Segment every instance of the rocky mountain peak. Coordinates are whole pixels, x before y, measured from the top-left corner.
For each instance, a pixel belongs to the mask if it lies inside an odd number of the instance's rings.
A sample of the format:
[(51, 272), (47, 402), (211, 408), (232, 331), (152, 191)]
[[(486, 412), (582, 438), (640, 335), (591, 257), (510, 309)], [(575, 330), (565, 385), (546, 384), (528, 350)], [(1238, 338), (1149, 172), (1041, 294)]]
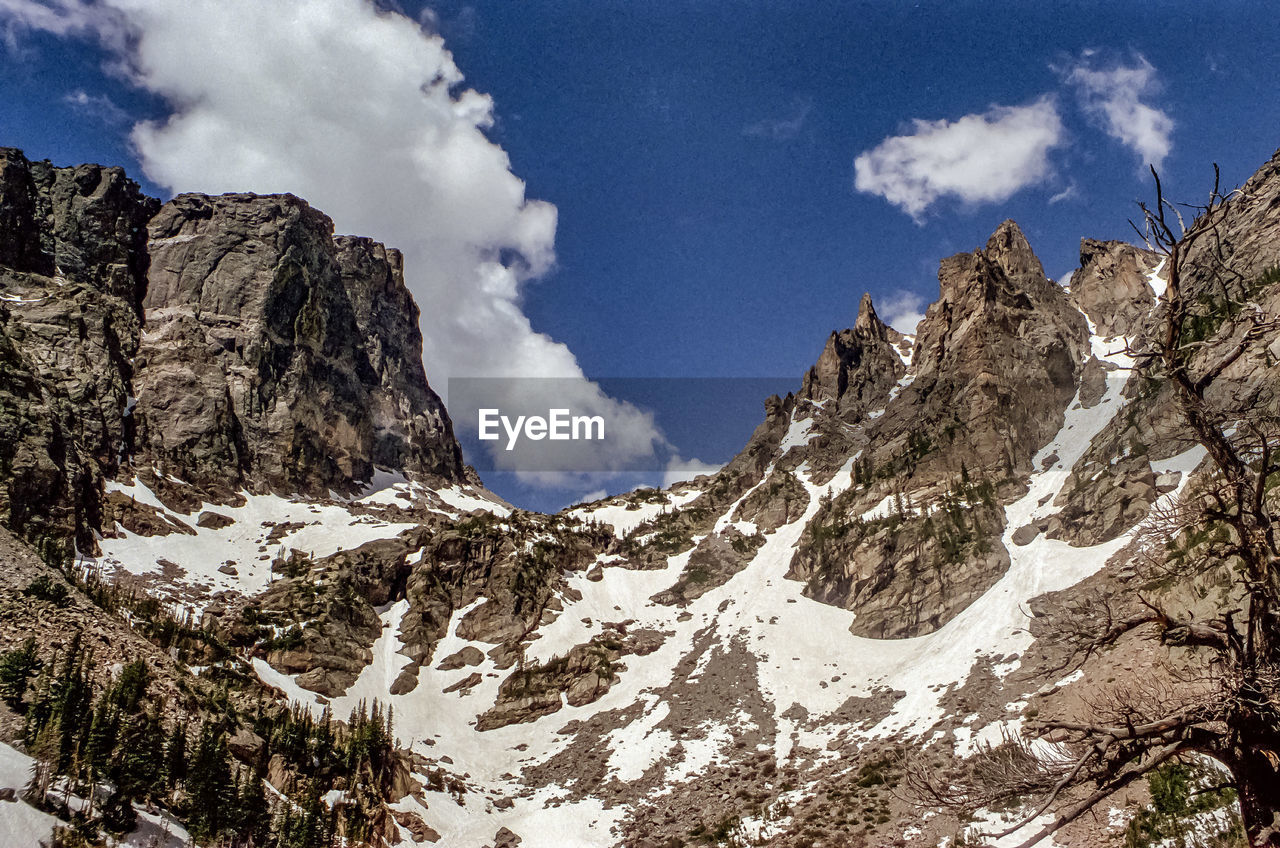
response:
[(881, 320), (875, 310), (870, 293), (864, 293), (860, 301), (856, 320), (853, 329), (865, 335), (871, 335), (885, 339), (887, 327)]
[(1086, 238), (1080, 242), (1080, 269), (1071, 277), (1071, 301), (1090, 318), (1099, 334), (1104, 337), (1129, 334), (1148, 315), (1155, 300), (1155, 293), (1150, 284), (1149, 277), (1159, 264), (1157, 254), (1120, 241), (1102, 241)]
[(351, 492), (380, 469), (416, 477), (462, 478), (461, 456), (441, 401), (429, 388), (422, 368), (417, 313), (404, 282), (401, 256), (366, 238), (334, 238), (332, 220), (293, 195), (183, 195), (166, 205), (150, 223), (152, 264), (145, 306), (147, 322), (138, 363), (138, 422), (142, 462), (178, 470), (179, 476), (223, 497), (240, 488), (322, 494), (331, 490)]
[(1042, 279), (1045, 277), (1043, 268), (1018, 224), (1011, 219), (1007, 219), (998, 226), (989, 239), (983, 251), (987, 258), (999, 265), (1006, 275), (1012, 279), (1027, 277)]
[(147, 196), (118, 168), (84, 165), (65, 168), (27, 159), (19, 150), (0, 148), (0, 441), (0, 519), (53, 562), (97, 549), (96, 534), (111, 530), (113, 506), (104, 503), (104, 478), (134, 473), (148, 481), (162, 498), (186, 509), (207, 500), (234, 502), (240, 490), (321, 496), (356, 493), (378, 475), (450, 484), (468, 479), (447, 413), (423, 373), (417, 308), (404, 284), (402, 256), (367, 238), (334, 237), (332, 220), (294, 195), (182, 195), (165, 204)]
[(160, 206), (117, 168), (88, 165), (57, 169), (47, 161), (30, 161), (18, 150), (0, 147), (0, 291), (5, 298), (0, 317), (0, 520), (52, 562), (69, 558), (74, 549), (94, 550), (94, 531), (100, 523), (102, 474), (113, 472), (131, 432), (126, 414), (148, 265), (146, 222)]
[[(1260, 280), (1280, 265), (1280, 250), (1273, 235), (1280, 223), (1280, 150), (1234, 193), (1214, 238), (1201, 239), (1188, 254), (1188, 271), (1182, 279), (1187, 293), (1194, 296), (1203, 296), (1212, 301), (1222, 294), (1214, 291), (1225, 277), (1233, 279), (1227, 286), (1235, 286), (1231, 296), (1252, 300), (1258, 293), (1246, 290), (1250, 283)], [(1225, 275), (1220, 272), (1223, 267), (1231, 268), (1232, 273)]]
[[(915, 382), (905, 394), (923, 407), (905, 413), (917, 423), (898, 422), (902, 427), (923, 426), (933, 420), (940, 429), (949, 421), (966, 435), (964, 450), (971, 468), (983, 467), (995, 476), (1026, 467), (1034, 454), (1060, 426), (1062, 413), (1074, 394), (1088, 342), (1088, 325), (1060, 287), (1045, 278), (1041, 265), (1017, 225), (1007, 220), (995, 231), (985, 248), (943, 259), (939, 272), (940, 297), (928, 309), (918, 331)], [(958, 467), (958, 454), (950, 463)]]
[(30, 162), (20, 150), (0, 147), (0, 266), (19, 272), (32, 273), (82, 283), (135, 304), (144, 290), (147, 265), (146, 223), (159, 207), (159, 202), (142, 194), (138, 184), (128, 178), (122, 168), (85, 164), (69, 168), (55, 168), (47, 161)]
[(837, 401), (842, 415), (861, 416), (884, 402), (890, 388), (905, 373), (905, 364), (895, 348), (902, 340), (902, 335), (882, 322), (876, 313), (870, 295), (865, 293), (861, 299), (857, 317), (853, 328), (832, 332), (816, 363), (806, 374), (798, 397), (817, 402)]

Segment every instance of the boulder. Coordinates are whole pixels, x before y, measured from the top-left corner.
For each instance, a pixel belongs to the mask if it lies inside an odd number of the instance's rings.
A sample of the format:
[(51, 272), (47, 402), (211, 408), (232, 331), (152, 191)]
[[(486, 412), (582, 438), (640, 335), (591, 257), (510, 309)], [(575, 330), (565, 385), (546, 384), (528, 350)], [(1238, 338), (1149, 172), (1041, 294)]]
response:
[(265, 740), (247, 728), (240, 728), (227, 740), (227, 746), (230, 753), (240, 761), (252, 765), (256, 763), (266, 744)]
[(467, 666), (479, 665), (484, 659), (484, 654), (476, 647), (469, 645), (445, 658), (436, 666), (437, 670), (445, 671), (458, 669)]
[(196, 522), (197, 526), (202, 528), (221, 529), (236, 523), (234, 519), (221, 513), (209, 510), (205, 510), (200, 513)]

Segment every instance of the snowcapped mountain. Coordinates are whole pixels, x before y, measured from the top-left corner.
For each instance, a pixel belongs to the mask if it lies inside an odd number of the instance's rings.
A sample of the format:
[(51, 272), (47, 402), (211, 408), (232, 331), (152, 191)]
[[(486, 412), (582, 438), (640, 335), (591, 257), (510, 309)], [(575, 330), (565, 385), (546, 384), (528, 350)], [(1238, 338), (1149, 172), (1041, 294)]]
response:
[[(72, 605), (52, 624), (14, 614), (4, 648), (31, 634), (60, 645), (93, 620), (93, 588), (119, 584), (161, 601), (193, 636), (160, 649), (135, 605), (102, 612), (103, 657), (147, 658), (161, 684), (192, 695), (168, 700), (169, 720), (194, 722), (221, 698), (232, 772), (269, 784), (278, 815), (314, 791), (331, 810), (357, 804), (358, 782), (290, 758), (249, 714), (289, 703), (318, 723), (380, 705), (392, 714), (396, 751), (364, 830), (342, 830), (352, 842), (462, 846), (934, 845), (999, 829), (1000, 809), (963, 821), (943, 805), (922, 805), (901, 787), (912, 756), (959, 763), (1047, 715), (1066, 715), (1113, 683), (1145, 675), (1150, 645), (1137, 637), (1070, 667), (1053, 611), (1143, 589), (1133, 566), (1152, 526), (1188, 489), (1206, 461), (1167, 389), (1136, 369), (1160, 324), (1164, 257), (1123, 243), (1086, 240), (1068, 289), (1048, 279), (1018, 225), (1005, 221), (981, 248), (942, 260), (939, 296), (910, 337), (885, 326), (865, 296), (854, 327), (834, 332), (794, 393), (766, 400), (764, 419), (740, 454), (719, 472), (662, 491), (642, 490), (546, 515), (511, 509), (464, 467), (447, 413), (422, 374), (416, 309), (402, 283), (399, 254), (365, 239), (335, 237), (326, 217), (294, 196), (182, 196), (160, 207), (114, 168), (58, 169), (7, 150), (0, 173), (0, 495), (6, 564), (29, 546), (76, 581)], [(1224, 240), (1241, 275), (1268, 280), (1252, 297), (1274, 313), (1280, 290), (1266, 273), (1280, 262), (1280, 159), (1272, 159), (1233, 201)], [(1119, 844), (1146, 797), (1137, 787), (1057, 835), (1060, 844)], [(1275, 340), (1258, 339), (1221, 374), (1225, 391), (1257, 394), (1277, 379)], [(1210, 312), (1205, 349), (1233, 343), (1239, 319)], [(30, 562), (4, 588), (11, 604), (39, 568)], [(9, 740), (21, 738), (21, 697), (0, 723)], [(993, 845), (1015, 845), (1045, 822), (1043, 817)], [(1191, 277), (1188, 291), (1206, 297), (1208, 278)]]

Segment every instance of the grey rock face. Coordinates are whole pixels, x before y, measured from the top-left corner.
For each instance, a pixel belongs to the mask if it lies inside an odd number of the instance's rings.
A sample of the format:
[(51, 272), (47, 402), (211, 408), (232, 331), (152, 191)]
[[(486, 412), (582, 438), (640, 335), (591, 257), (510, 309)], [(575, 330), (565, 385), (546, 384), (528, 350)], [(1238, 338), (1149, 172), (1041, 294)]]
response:
[(813, 401), (836, 401), (841, 418), (856, 419), (882, 405), (891, 388), (905, 374), (905, 365), (894, 349), (902, 340), (902, 335), (883, 323), (876, 313), (869, 295), (864, 295), (860, 303), (859, 313), (853, 328), (832, 333), (816, 363), (806, 374), (798, 397)]
[[(910, 384), (888, 399), (890, 387), (907, 371), (892, 348), (897, 339), (875, 331), (878, 322), (865, 299), (858, 327), (846, 333), (880, 345), (877, 357), (864, 356), (839, 379), (846, 386), (867, 386), (885, 413), (863, 425), (854, 487), (820, 508), (792, 562), (789, 576), (806, 581), (806, 595), (858, 612), (853, 629), (861, 635), (892, 638), (924, 634), (938, 628), (994, 584), (1007, 568), (1010, 560), (1001, 540), (1004, 516), (999, 503), (1021, 493), (1004, 482), (1028, 475), (1034, 455), (1060, 429), (1065, 409), (1076, 393), (1088, 340), (1087, 324), (1059, 286), (1049, 280), (1016, 223), (1005, 221), (982, 249), (943, 260), (939, 273), (940, 295), (919, 326)], [(902, 505), (871, 519), (867, 512), (884, 498), (896, 496)], [(840, 373), (826, 365), (812, 370), (805, 387), (825, 385), (818, 375)], [(832, 436), (811, 441), (810, 450), (836, 441)]]
[(1086, 323), (1059, 286), (1047, 279), (1023, 234), (1012, 221), (1006, 221), (994, 232), (985, 249), (944, 259), (939, 270), (940, 299), (929, 307), (917, 340), (916, 379), (909, 389), (895, 419), (899, 429), (909, 430), (913, 419), (941, 434), (951, 425), (957, 450), (940, 450), (936, 462), (947, 462), (955, 471), (962, 455), (969, 469), (990, 477), (1028, 473), (1032, 457), (1057, 431), (1078, 384), (1080, 364), (1089, 343)]
[(427, 385), (420, 361), (421, 340), (397, 253), (365, 239), (333, 239), (331, 220), (293, 196), (183, 195), (166, 205), (150, 223), (152, 263), (145, 305), (147, 324), (138, 358), (139, 465), (153, 464), (221, 498), (240, 488), (323, 495), (331, 491), (352, 492), (380, 466), (417, 478), (462, 479), (461, 457), (443, 406)]
[(29, 162), (19, 149), (0, 148), (0, 264), (11, 270), (82, 283), (122, 299), (136, 307), (145, 288), (147, 261), (145, 223), (159, 207), (159, 202), (142, 194), (137, 184), (127, 178), (122, 169), (89, 164), (57, 169), (47, 161)]
[[(1280, 150), (1232, 196), (1215, 238), (1201, 239), (1187, 255), (1188, 272), (1183, 282), (1187, 293), (1193, 297), (1208, 294), (1211, 298), (1214, 290), (1223, 282), (1230, 288), (1234, 297), (1241, 297), (1241, 286), (1247, 287), (1280, 264), (1280, 247), (1274, 235), (1280, 227)], [(1230, 268), (1228, 273), (1222, 273), (1222, 268)]]
[(1148, 275), (1159, 265), (1159, 255), (1120, 241), (1099, 241), (1086, 238), (1081, 241), (1080, 256), (1081, 267), (1071, 278), (1071, 301), (1091, 319), (1098, 334), (1104, 337), (1131, 334), (1150, 312), (1155, 300), (1155, 294), (1147, 280)]
[(239, 489), (320, 496), (357, 491), (378, 469), (431, 483), (469, 480), (445, 409), (423, 374), (418, 312), (404, 284), (401, 255), (365, 238), (333, 237), (330, 219), (293, 196), (181, 196), (163, 207), (117, 169), (86, 165), (66, 169), (27, 160), (18, 150), (0, 149), (0, 432), (0, 519), (52, 560), (66, 560), (75, 548), (96, 553), (95, 533), (111, 531), (104, 523), (103, 479), (123, 470), (141, 475), (174, 508), (189, 512), (206, 499), (234, 503)]
[(456, 483), (464, 474), (461, 451), (453, 436), (452, 425), (442, 402), (430, 387), (422, 363), (423, 340), (419, 326), (420, 311), (404, 282), (403, 255), (368, 238), (338, 235), (335, 241), (340, 272), (371, 367), (379, 380), (369, 393), (374, 430), (372, 463), (382, 469), (400, 469), (413, 478), (439, 477)]
[(129, 394), (147, 264), (145, 223), (158, 208), (158, 202), (144, 196), (122, 170), (91, 165), (55, 169), (49, 162), (29, 162), (19, 151), (0, 148), (0, 336), (0, 519), (52, 562), (69, 558), (75, 545), (85, 552), (97, 551), (93, 533), (100, 526), (103, 473), (112, 473), (130, 444)]
[[(1072, 470), (1071, 479), (1054, 505), (1062, 507), (1046, 529), (1048, 536), (1082, 546), (1114, 538), (1147, 516), (1157, 496), (1177, 486), (1175, 475), (1155, 475), (1150, 463), (1180, 454), (1195, 444), (1170, 383), (1156, 379), (1131, 379), (1125, 391), (1128, 406), (1124, 415), (1115, 417), (1093, 440), (1087, 452)], [(1190, 314), (1185, 331), (1196, 350), (1190, 370), (1200, 374), (1246, 338), (1254, 305), (1270, 315), (1280, 309), (1280, 279), (1275, 270), (1280, 261), (1280, 246), (1273, 235), (1280, 229), (1280, 158), (1278, 154), (1258, 171), (1227, 203), (1218, 227), (1200, 239), (1184, 257), (1182, 283)], [(1276, 390), (1278, 369), (1274, 338), (1263, 333), (1213, 383), (1206, 398), (1218, 416), (1273, 414), (1278, 405)], [(1163, 308), (1157, 307), (1141, 320), (1131, 320), (1116, 331), (1133, 334), (1140, 349), (1163, 329)], [(1101, 299), (1094, 320), (1099, 326), (1110, 300)], [(1121, 313), (1142, 301), (1138, 298), (1113, 304)], [(1111, 256), (1134, 252), (1107, 244), (1106, 253)], [(1110, 261), (1105, 256), (1092, 264), (1100, 268)], [(1083, 295), (1073, 282), (1073, 298)]]

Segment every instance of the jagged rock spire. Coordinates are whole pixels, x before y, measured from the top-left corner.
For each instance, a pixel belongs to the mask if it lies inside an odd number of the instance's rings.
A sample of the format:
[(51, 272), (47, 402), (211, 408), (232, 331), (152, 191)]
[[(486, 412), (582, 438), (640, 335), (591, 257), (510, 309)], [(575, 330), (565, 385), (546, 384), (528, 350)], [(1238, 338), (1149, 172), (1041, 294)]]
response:
[(1079, 368), (1087, 348), (1087, 325), (1061, 288), (1045, 278), (1041, 264), (1017, 224), (1010, 220), (999, 226), (982, 249), (945, 258), (939, 268), (940, 299), (930, 306), (919, 328), (914, 393), (919, 395), (923, 408), (912, 414), (918, 422), (956, 420), (965, 436), (962, 451), (970, 468), (1001, 474), (1003, 470), (1028, 468), (1032, 456), (1060, 426), (1062, 415), (1077, 386)]
[(1041, 278), (1045, 277), (1043, 267), (1018, 224), (1011, 219), (1006, 219), (997, 228), (989, 239), (983, 252), (989, 259), (997, 264), (1011, 279), (1029, 276)]
[(886, 339), (886, 332), (888, 328), (879, 317), (874, 307), (870, 293), (864, 293), (860, 301), (858, 314), (853, 328), (856, 332), (882, 339)]
[(878, 316), (869, 293), (862, 296), (853, 328), (832, 332), (815, 365), (806, 373), (799, 397), (816, 401), (837, 400), (844, 411), (859, 415), (871, 410), (877, 401), (883, 401), (893, 383), (900, 378), (905, 368), (892, 346), (901, 341), (901, 334), (886, 325)]

